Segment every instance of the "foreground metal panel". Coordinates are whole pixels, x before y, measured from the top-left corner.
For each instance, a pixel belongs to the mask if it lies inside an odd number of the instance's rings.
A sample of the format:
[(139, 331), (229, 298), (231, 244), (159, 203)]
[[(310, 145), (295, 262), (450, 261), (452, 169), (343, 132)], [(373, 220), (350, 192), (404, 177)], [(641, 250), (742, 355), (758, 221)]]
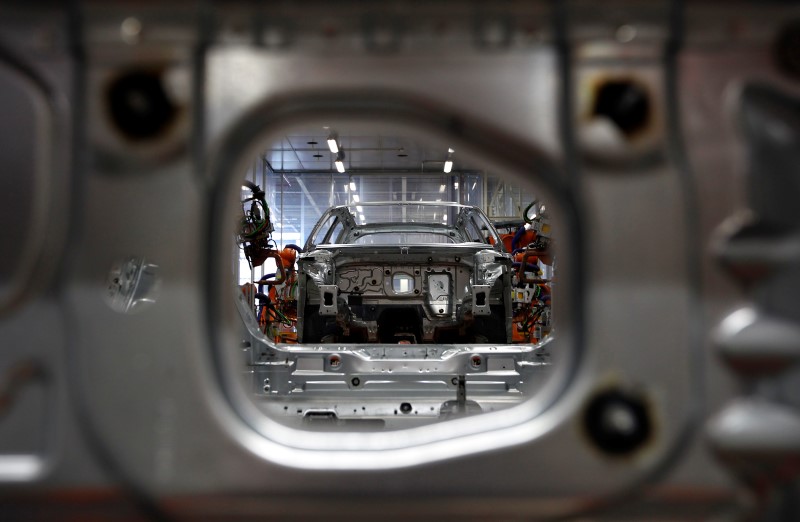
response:
[[(0, 83), (7, 189), (0, 194), (4, 246), (0, 274), (0, 415), (0, 480), (4, 481), (4, 518), (27, 519), (36, 505), (49, 518), (72, 512), (145, 516), (314, 518), (537, 519), (560, 516), (616, 520), (738, 518), (796, 520), (798, 421), (796, 200), (797, 8), (781, 4), (617, 2), (600, 6), (578, 1), (559, 3), (396, 2), (382, 9), (361, 2), (285, 4), (226, 3), (19, 5), (0, 6)], [(452, 138), (521, 183), (534, 171), (560, 210), (567, 254), (560, 269), (569, 276), (558, 341), (547, 346), (558, 362), (553, 384), (534, 400), (490, 413), (394, 432), (319, 432), (270, 421), (258, 407), (288, 409), (266, 400), (273, 387), (290, 389), (289, 381), (270, 381), (263, 404), (242, 393), (242, 357), (262, 354), (241, 345), (236, 301), (230, 299), (226, 215), (242, 162), (263, 137), (308, 118), (346, 114), (390, 120), (421, 133)], [(322, 395), (347, 383), (324, 372), (335, 350), (311, 348), (280, 362), (274, 350), (252, 364), (304, 365), (306, 390)], [(472, 352), (458, 345), (423, 349), (461, 376)], [(360, 373), (365, 358), (350, 352), (339, 363)], [(441, 381), (442, 393), (459, 403), (459, 383)], [(87, 504), (64, 493), (85, 492), (110, 500)], [(717, 349), (744, 384), (741, 388), (716, 357)], [(390, 354), (377, 370), (394, 368), (400, 354)], [(723, 223), (747, 207), (751, 215)], [(514, 358), (516, 373), (532, 370)]]

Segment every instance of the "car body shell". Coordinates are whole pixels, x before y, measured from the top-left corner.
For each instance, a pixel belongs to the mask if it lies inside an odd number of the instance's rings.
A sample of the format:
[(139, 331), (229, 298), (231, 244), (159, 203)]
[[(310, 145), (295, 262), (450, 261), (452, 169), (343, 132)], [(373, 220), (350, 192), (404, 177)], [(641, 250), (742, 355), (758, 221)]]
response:
[[(403, 342), (419, 343), (464, 341), (510, 343), (511, 304), (510, 300), (511, 256), (505, 252), (496, 230), (479, 208), (449, 203), (390, 202), (328, 208), (311, 232), (303, 253), (298, 258), (299, 280), (299, 302), (298, 335), (301, 343), (339, 340), (394, 343)], [(363, 210), (382, 217), (384, 221), (365, 223)]]

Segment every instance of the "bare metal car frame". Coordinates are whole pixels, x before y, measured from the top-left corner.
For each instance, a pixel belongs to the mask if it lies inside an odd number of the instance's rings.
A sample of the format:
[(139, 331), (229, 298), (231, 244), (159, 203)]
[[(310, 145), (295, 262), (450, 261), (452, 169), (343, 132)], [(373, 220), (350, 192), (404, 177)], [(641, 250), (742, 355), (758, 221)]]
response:
[[(338, 337), (352, 338), (358, 336), (368, 342), (397, 342), (405, 338), (415, 343), (470, 339), (480, 342), (506, 343), (511, 340), (511, 314), (510, 289), (511, 256), (504, 252), (497, 232), (479, 208), (454, 203), (404, 202), (383, 202), (358, 205), (332, 207), (323, 214), (309, 237), (303, 254), (299, 256), (299, 309), (305, 312), (299, 316), (298, 330), (300, 342), (317, 342), (325, 338), (325, 327), (333, 328)], [(388, 213), (396, 217), (377, 222), (358, 222), (359, 211)], [(472, 333), (472, 325), (482, 333)]]
[[(386, 202), (357, 205), (385, 211), (392, 204), (404, 215), (413, 207), (431, 215), (435, 209), (446, 209), (450, 224), (412, 220), (373, 224), (359, 223), (356, 205), (332, 207), (321, 216), (299, 258), (299, 303), (298, 330), (302, 344), (275, 344), (261, 334), (244, 298), (238, 299), (239, 310), (247, 328), (252, 386), (261, 397), (257, 404), (275, 418), (295, 422), (345, 425), (349, 428), (381, 429), (425, 423), (453, 416), (501, 409), (521, 402), (545, 379), (550, 363), (548, 342), (537, 345), (510, 345), (510, 284), (511, 256), (505, 253), (496, 231), (479, 208), (452, 203)], [(381, 333), (387, 316), (419, 319), (418, 326)], [(446, 237), (448, 243), (407, 244), (402, 235), (432, 234)], [(393, 234), (392, 244), (355, 244), (358, 240), (373, 235)], [(440, 332), (453, 333), (460, 342), (442, 344)], [(366, 334), (366, 342), (354, 342), (350, 329)], [(394, 284), (397, 276), (407, 280), (402, 292)], [(324, 336), (323, 326), (336, 331)], [(429, 344), (416, 344), (420, 332), (422, 341)], [(495, 336), (490, 343), (483, 333)]]

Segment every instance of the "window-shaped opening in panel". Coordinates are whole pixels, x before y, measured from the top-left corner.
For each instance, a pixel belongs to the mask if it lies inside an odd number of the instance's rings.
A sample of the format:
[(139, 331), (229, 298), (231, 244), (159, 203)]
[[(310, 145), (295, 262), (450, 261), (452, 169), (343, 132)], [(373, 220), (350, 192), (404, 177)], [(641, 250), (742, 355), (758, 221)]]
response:
[[(385, 450), (454, 435), (435, 428), (443, 423), (461, 423), (464, 435), (523, 421), (551, 403), (572, 362), (569, 329), (568, 285), (569, 253), (557, 192), (534, 170), (508, 176), (508, 165), (495, 165), (463, 141), (407, 125), (343, 120), (310, 122), (266, 132), (227, 174), (236, 190), (227, 196), (228, 244), (231, 254), (229, 301), (229, 344), (242, 347), (243, 357), (228, 357), (228, 364), (239, 372), (236, 395), (247, 398), (249, 421), (270, 438), (311, 449)], [(337, 153), (327, 147), (332, 135), (337, 142)], [(375, 435), (402, 432), (402, 438)]]

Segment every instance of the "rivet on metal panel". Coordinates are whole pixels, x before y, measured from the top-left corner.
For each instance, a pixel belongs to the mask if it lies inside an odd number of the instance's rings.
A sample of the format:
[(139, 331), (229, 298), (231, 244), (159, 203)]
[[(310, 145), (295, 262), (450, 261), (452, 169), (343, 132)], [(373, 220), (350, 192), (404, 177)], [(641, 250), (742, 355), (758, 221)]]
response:
[(474, 369), (480, 369), (483, 363), (483, 360), (481, 356), (477, 354), (471, 356), (470, 361), (471, 367)]
[(624, 24), (619, 26), (615, 32), (615, 39), (620, 43), (628, 43), (634, 40), (637, 34), (637, 30), (635, 26), (627, 24)]
[(491, 14), (481, 13), (476, 16), (475, 31), (475, 39), (477, 47), (484, 49), (503, 49), (507, 48), (511, 45), (514, 28), (512, 19), (509, 15)]
[(399, 18), (378, 17), (371, 15), (365, 16), (362, 24), (363, 28), (364, 46), (369, 51), (379, 53), (394, 53), (401, 49), (404, 30), (403, 25)]
[(128, 17), (120, 24), (120, 35), (122, 40), (127, 44), (131, 45), (138, 44), (140, 41), (143, 27), (141, 21), (135, 17)]
[(279, 23), (273, 20), (273, 22), (263, 28), (261, 32), (261, 42), (265, 47), (275, 49), (285, 49), (291, 46), (293, 40), (292, 36), (293, 34), (292, 28), (288, 21), (282, 21)]

